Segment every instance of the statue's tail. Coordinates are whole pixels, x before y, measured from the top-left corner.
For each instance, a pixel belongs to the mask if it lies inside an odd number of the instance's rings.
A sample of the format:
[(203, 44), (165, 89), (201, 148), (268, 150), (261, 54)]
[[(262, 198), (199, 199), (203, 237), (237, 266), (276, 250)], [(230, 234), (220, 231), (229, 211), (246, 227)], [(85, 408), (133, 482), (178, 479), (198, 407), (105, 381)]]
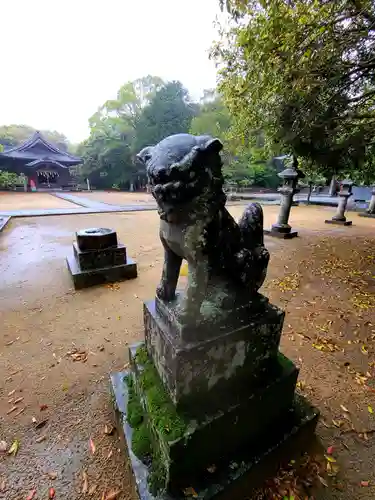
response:
[(238, 223), (242, 236), (245, 248), (252, 249), (257, 248), (255, 247), (263, 246), (264, 242), (263, 231), (263, 211), (261, 205), (258, 203), (250, 203), (246, 208), (243, 214)]

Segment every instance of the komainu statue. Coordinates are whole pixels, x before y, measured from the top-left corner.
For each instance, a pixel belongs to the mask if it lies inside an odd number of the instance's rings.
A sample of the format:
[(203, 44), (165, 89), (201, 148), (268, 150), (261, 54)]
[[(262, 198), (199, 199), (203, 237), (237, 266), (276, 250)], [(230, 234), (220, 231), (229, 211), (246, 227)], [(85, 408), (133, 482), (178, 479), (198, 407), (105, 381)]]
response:
[[(178, 303), (179, 317), (195, 321), (210, 316), (215, 317), (225, 310), (232, 309), (240, 303), (249, 303), (254, 299), (266, 276), (269, 254), (263, 243), (263, 214), (261, 206), (257, 203), (249, 204), (237, 224), (225, 207), (226, 196), (223, 190), (222, 162), (220, 152), (223, 146), (219, 140), (208, 136), (194, 136), (187, 134), (177, 134), (166, 138), (154, 146), (145, 148), (136, 156), (146, 166), (152, 193), (157, 203), (160, 217), (160, 236), (165, 252), (164, 265), (161, 280), (156, 292), (157, 298), (166, 303)], [(176, 298), (176, 287), (183, 258), (188, 262), (188, 284), (185, 294)]]

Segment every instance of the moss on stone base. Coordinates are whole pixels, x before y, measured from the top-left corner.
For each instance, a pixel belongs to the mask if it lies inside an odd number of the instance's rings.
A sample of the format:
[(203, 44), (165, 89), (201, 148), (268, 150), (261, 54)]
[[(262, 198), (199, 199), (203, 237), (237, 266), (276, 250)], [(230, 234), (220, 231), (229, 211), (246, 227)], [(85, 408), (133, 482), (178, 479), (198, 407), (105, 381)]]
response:
[(136, 428), (142, 424), (143, 420), (143, 409), (138, 396), (137, 395), (134, 387), (134, 383), (132, 378), (129, 374), (129, 376), (125, 377), (128, 388), (128, 395), (127, 416), (127, 420), (132, 428)]
[(153, 363), (149, 357), (146, 348), (144, 346), (137, 348), (136, 357), (136, 362), (143, 367), (138, 379), (144, 394), (147, 406), (148, 416), (152, 424), (168, 442), (174, 441), (180, 438), (182, 438), (187, 428), (187, 424), (182, 416), (177, 413), (176, 409), (162, 383)]
[(132, 440), (132, 450), (135, 455), (141, 460), (145, 459), (147, 457), (152, 455), (152, 444), (150, 432), (145, 423), (141, 423), (139, 426), (133, 429)]

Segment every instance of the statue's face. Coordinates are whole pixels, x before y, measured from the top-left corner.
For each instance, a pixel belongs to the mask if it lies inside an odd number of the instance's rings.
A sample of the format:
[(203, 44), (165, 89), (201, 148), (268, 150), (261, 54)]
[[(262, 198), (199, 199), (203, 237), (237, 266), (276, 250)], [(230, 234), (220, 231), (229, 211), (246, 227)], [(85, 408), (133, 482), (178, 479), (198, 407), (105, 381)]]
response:
[(166, 138), (155, 146), (144, 148), (137, 156), (146, 166), (152, 193), (163, 212), (170, 212), (179, 206), (190, 202), (201, 194), (211, 183), (214, 170), (221, 172), (221, 160), (219, 152), (222, 147), (220, 141), (207, 136), (196, 137), (188, 134), (178, 134)]

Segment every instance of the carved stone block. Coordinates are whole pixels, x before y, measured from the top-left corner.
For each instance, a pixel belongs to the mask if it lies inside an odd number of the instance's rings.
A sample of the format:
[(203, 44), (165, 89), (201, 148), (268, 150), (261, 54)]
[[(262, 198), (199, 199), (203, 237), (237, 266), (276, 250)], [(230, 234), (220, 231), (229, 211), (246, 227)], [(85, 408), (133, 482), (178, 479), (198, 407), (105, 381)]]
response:
[(157, 312), (154, 300), (144, 304), (145, 343), (157, 370), (167, 389), (173, 402), (179, 407), (190, 413), (202, 413), (225, 407), (232, 401), (240, 399), (250, 386), (272, 375), (275, 361), (277, 356), (284, 317), (284, 312), (276, 307), (268, 304), (264, 308), (262, 313), (235, 321), (231, 325), (227, 323), (224, 330), (220, 324), (207, 327), (207, 339), (186, 343), (177, 335), (176, 330)]

